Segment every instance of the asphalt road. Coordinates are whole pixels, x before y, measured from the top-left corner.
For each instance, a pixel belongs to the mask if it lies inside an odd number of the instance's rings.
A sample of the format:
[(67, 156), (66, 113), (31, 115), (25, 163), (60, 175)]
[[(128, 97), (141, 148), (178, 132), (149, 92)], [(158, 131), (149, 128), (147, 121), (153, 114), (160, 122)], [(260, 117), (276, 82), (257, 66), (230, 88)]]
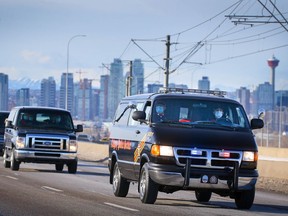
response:
[(249, 210), (237, 210), (233, 199), (213, 195), (210, 202), (205, 204), (197, 203), (193, 191), (182, 191), (170, 194), (159, 193), (157, 201), (154, 205), (142, 204), (138, 196), (137, 188), (137, 184), (131, 185), (127, 198), (118, 198), (113, 195), (112, 191), (112, 187), (108, 182), (109, 175), (107, 165), (98, 163), (80, 161), (78, 165), (78, 170), (77, 174), (69, 174), (66, 167), (63, 172), (55, 172), (54, 165), (40, 164), (21, 164), (19, 172), (4, 168), (0, 163), (0, 215), (6, 216), (7, 215), (62, 215), (78, 215), (120, 215), (182, 215), (241, 215), (245, 216), (254, 215), (288, 215), (288, 195), (283, 195), (257, 191), (255, 201), (253, 207)]

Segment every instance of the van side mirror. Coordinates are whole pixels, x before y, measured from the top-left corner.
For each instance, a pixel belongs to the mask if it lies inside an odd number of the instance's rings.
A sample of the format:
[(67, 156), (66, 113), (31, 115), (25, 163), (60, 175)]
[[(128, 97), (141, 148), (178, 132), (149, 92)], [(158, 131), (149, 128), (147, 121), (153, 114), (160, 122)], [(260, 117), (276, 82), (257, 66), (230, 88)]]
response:
[(251, 123), (249, 124), (251, 124), (251, 128), (254, 129), (260, 129), (264, 127), (264, 123), (262, 119), (258, 119), (254, 118), (255, 119), (251, 119)]
[(146, 113), (143, 111), (134, 111), (132, 115), (132, 119), (136, 121), (144, 122), (146, 118)]
[(80, 125), (80, 124), (76, 126), (75, 132), (83, 132), (83, 125)]
[(13, 128), (12, 121), (6, 120), (5, 123), (5, 127), (8, 128)]

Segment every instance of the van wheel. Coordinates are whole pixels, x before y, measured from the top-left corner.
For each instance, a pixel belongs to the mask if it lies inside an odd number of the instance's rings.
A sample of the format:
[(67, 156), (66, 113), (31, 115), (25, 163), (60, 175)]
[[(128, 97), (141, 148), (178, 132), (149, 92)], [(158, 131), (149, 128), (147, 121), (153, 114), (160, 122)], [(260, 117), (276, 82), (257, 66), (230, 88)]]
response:
[[(67, 164), (68, 168), (68, 173), (73, 174), (75, 174), (77, 171), (78, 161), (76, 160), (72, 162)], [(63, 165), (64, 167), (64, 164)], [(63, 171), (63, 168), (62, 169)]]
[(141, 169), (139, 184), (139, 186), (140, 200), (144, 203), (149, 204), (154, 204), (157, 198), (159, 185), (152, 180), (149, 175), (148, 166), (146, 162)]
[(238, 209), (250, 209), (253, 204), (255, 195), (255, 187), (252, 188), (254, 189), (242, 191), (238, 192), (236, 192), (235, 197), (235, 203)]
[(123, 177), (122, 176), (118, 166), (118, 163), (116, 162), (113, 169), (113, 192), (116, 197), (126, 197), (128, 193), (130, 184), (130, 182), (129, 182)]
[(211, 191), (201, 190), (196, 190), (195, 192), (195, 196), (198, 202), (209, 202), (209, 201), (211, 197), (212, 193)]
[(15, 156), (15, 151), (14, 153), (15, 149), (13, 148), (11, 152), (11, 159), (10, 164), (11, 162), (11, 170), (16, 171), (18, 171), (20, 167), (20, 162), (16, 161)]
[(5, 168), (10, 168), (11, 166), (11, 162), (9, 161), (7, 161), (7, 151), (5, 147), (3, 155), (3, 163)]
[(55, 167), (56, 171), (60, 172), (63, 171), (64, 165), (65, 164), (55, 164)]

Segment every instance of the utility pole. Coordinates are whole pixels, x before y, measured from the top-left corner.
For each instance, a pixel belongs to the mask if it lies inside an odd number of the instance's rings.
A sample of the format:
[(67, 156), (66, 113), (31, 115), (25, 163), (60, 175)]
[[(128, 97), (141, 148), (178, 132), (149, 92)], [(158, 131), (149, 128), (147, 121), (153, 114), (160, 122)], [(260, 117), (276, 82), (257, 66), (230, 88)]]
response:
[(166, 60), (165, 69), (165, 78), (164, 87), (167, 88), (169, 87), (169, 69), (170, 53), (170, 44), (171, 46), (170, 39), (170, 35), (167, 35), (166, 46), (166, 58), (163, 59)]
[(130, 64), (128, 65), (130, 66), (129, 69), (129, 74), (126, 79), (126, 96), (131, 96), (132, 88), (132, 78), (133, 80), (132, 71), (132, 61), (129, 61)]

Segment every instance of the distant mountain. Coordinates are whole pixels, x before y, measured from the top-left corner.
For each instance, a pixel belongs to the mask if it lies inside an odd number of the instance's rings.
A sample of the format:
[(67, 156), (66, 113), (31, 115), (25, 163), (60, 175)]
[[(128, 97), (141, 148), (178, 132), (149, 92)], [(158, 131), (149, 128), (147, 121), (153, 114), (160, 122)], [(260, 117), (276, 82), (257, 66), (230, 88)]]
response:
[(18, 89), (25, 88), (36, 89), (40, 89), (41, 87), (41, 80), (32, 80), (28, 78), (20, 78), (22, 79), (13, 80), (9, 80), (9, 89)]
[[(28, 88), (38, 90), (36, 89), (41, 89), (41, 81), (43, 80), (32, 80), (28, 78), (24, 78), (26, 77), (20, 79), (14, 80), (9, 80), (9, 89), (15, 89)], [(56, 89), (60, 88), (59, 87), (56, 82)]]

